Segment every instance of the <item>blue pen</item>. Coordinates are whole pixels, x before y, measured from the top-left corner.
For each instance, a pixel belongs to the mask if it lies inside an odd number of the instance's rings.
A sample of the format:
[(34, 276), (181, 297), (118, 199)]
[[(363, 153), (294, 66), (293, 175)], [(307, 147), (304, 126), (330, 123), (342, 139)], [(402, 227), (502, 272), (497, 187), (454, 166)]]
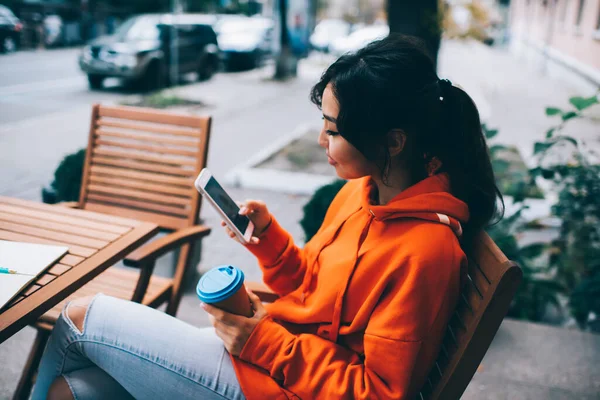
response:
[(0, 267), (0, 274), (14, 274), (31, 276), (35, 276), (34, 274), (30, 274), (18, 272), (18, 271), (6, 268)]

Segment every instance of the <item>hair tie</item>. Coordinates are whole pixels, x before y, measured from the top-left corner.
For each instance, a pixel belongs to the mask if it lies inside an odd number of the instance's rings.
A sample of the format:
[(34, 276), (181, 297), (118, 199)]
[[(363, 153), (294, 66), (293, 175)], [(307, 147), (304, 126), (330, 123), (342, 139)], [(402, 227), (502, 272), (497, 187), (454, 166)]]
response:
[(439, 98), (440, 102), (444, 100), (443, 94), (446, 87), (447, 88), (452, 87), (452, 83), (450, 80), (446, 79), (441, 79), (437, 81), (440, 88), (440, 91), (442, 95)]

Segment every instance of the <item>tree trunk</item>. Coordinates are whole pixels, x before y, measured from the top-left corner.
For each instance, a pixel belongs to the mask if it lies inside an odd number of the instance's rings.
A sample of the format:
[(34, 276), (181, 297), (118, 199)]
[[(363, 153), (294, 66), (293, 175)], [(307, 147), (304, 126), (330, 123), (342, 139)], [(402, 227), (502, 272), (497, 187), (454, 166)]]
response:
[(275, 74), (274, 78), (280, 80), (285, 79), (289, 77), (296, 76), (296, 60), (295, 60), (291, 50), (287, 21), (287, 0), (279, 0), (280, 28), (280, 52), (277, 58)]
[(388, 20), (390, 31), (418, 37), (423, 40), (437, 67), (437, 61), (438, 53), (441, 41), (441, 11), (439, 8), (439, 0), (388, 0), (387, 8), (388, 10)]

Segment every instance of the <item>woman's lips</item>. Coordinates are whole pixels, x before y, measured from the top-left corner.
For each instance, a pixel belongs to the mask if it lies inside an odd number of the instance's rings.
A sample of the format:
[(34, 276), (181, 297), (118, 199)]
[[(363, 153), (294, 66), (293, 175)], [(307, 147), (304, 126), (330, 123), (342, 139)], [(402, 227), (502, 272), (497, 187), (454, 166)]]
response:
[(328, 157), (328, 160), (329, 164), (333, 166), (337, 164), (337, 162), (335, 162), (330, 156), (326, 156)]

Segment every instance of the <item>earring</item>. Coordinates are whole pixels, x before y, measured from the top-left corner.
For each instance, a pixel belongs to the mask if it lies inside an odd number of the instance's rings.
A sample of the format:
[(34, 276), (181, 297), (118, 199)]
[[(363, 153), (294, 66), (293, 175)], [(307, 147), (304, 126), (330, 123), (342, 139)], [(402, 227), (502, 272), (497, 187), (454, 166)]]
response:
[(436, 174), (438, 170), (442, 167), (442, 164), (440, 160), (436, 157), (432, 157), (430, 161), (427, 164), (426, 168), (428, 176), (432, 176)]

